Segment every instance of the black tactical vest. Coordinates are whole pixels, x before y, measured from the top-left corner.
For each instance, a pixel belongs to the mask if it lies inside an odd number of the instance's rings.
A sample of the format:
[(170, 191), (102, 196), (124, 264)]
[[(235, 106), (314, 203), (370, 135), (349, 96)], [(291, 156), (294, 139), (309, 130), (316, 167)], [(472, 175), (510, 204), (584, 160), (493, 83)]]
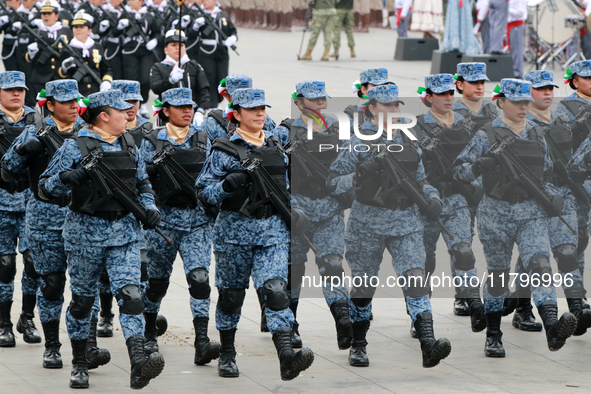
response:
[[(571, 158), (573, 153), (572, 131), (570, 125), (564, 124), (558, 118), (554, 125), (548, 126), (544, 128), (545, 135), (551, 160), (555, 163), (561, 161), (559, 157), (559, 152), (556, 152), (552, 144), (548, 141), (550, 140), (556, 143), (557, 147), (564, 157), (565, 159), (562, 164), (566, 166)], [(566, 180), (560, 175), (555, 166), (552, 176), (552, 182), (556, 187), (561, 187), (567, 184)]]
[(141, 147), (141, 143), (144, 137), (148, 135), (153, 128), (153, 127), (152, 123), (148, 122), (146, 122), (135, 128), (128, 131), (128, 132), (133, 138), (135, 142), (136, 147), (140, 148)]
[[(5, 155), (13, 141), (23, 132), (26, 127), (35, 123), (35, 113), (33, 112), (24, 116), (25, 127), (18, 127), (8, 124), (4, 117), (0, 117), (0, 159)], [(12, 194), (21, 192), (25, 190), (29, 187), (29, 183), (28, 174), (25, 173), (11, 182), (7, 182), (0, 178), (0, 188), (5, 190)]]
[(215, 109), (217, 110), (210, 111), (207, 116), (213, 118), (219, 125), (222, 129), (226, 130), (227, 134), (229, 134), (232, 129), (230, 120), (224, 115), (224, 111), (223, 111), (219, 109)]
[(65, 140), (74, 136), (75, 132), (60, 132), (55, 125), (47, 125), (45, 123), (43, 127), (37, 130), (36, 135), (37, 139), (43, 144), (44, 148), (43, 153), (33, 160), (29, 160), (28, 167), (28, 171), (30, 182), (30, 189), (33, 193), (35, 198), (46, 203), (56, 204), (62, 207), (66, 206), (68, 201), (68, 196), (54, 197), (49, 200), (41, 199), (38, 193), (39, 178), (46, 169), (50, 161), (56, 152), (63, 144)]
[[(137, 170), (136, 159), (136, 150), (135, 143), (132, 137), (127, 132), (118, 138), (121, 145), (121, 151), (104, 151), (98, 139), (88, 137), (85, 132), (83, 135), (78, 134), (74, 137), (78, 143), (82, 159), (95, 150), (99, 150), (102, 154), (102, 162), (107, 167), (132, 190), (136, 190), (136, 174)], [(82, 185), (77, 187), (73, 187), (71, 191), (71, 199), (69, 203), (69, 207), (72, 211), (84, 213), (93, 216), (99, 217), (110, 220), (118, 220), (126, 216), (130, 212), (116, 199), (111, 197), (99, 195), (98, 188), (95, 187), (92, 180), (88, 180)]]
[(454, 109), (453, 112), (457, 113), (465, 119), (469, 119), (474, 122), (474, 126), (471, 131), (473, 136), (477, 131), (482, 129), (486, 123), (492, 122), (494, 120), (498, 117), (498, 111), (494, 103), (486, 103), (483, 108), (483, 115), (472, 115), (468, 109), (464, 108)]
[(350, 105), (346, 107), (344, 111), (353, 122), (354, 120), (354, 114), (357, 113), (358, 115), (358, 124), (360, 128), (363, 123), (365, 123), (365, 119), (364, 112), (360, 111), (358, 106), (356, 105)]
[[(171, 157), (174, 161), (180, 165), (193, 180), (190, 188), (194, 189), (195, 182), (203, 166), (206, 159), (207, 139), (207, 135), (203, 130), (194, 134), (191, 138), (191, 147), (188, 149), (181, 148), (174, 146)], [(169, 180), (163, 176), (157, 169), (156, 175), (150, 178), (155, 195), (155, 199), (158, 204), (179, 208), (187, 209), (194, 209), (197, 205), (194, 199), (193, 199), (182, 190), (175, 190), (174, 185), (171, 185)], [(166, 135), (166, 128), (160, 128), (155, 130), (146, 137), (155, 148), (155, 154), (157, 154), (166, 148), (173, 146), (168, 140), (157, 138), (160, 132)]]
[(561, 103), (572, 113), (576, 120), (571, 127), (572, 135), (572, 151), (576, 152), (580, 145), (589, 135), (591, 128), (591, 105), (586, 105), (579, 101), (573, 100), (567, 101), (562, 99)]
[[(230, 138), (227, 136), (216, 139), (212, 147), (212, 151), (216, 149), (224, 152), (234, 157), (240, 161), (258, 159), (262, 160), (262, 164), (276, 185), (283, 190), (287, 190), (285, 158), (281, 144), (274, 135), (266, 139), (267, 146), (263, 148), (249, 149), (244, 146), (237, 141), (230, 141)], [(234, 192), (234, 196), (224, 200), (221, 206), (221, 210), (226, 210), (239, 211), (242, 207), (247, 199), (254, 199), (255, 191), (251, 184), (248, 187), (240, 189)], [(265, 206), (252, 214), (258, 218), (269, 216), (269, 212), (264, 212)]]
[[(518, 137), (509, 129), (504, 127), (494, 127), (490, 124), (485, 127), (491, 147), (494, 144), (503, 140), (507, 137), (511, 137), (515, 138), (509, 149), (526, 165), (540, 182), (544, 183), (544, 152), (543, 131), (541, 127), (537, 126), (529, 130), (528, 135), (529, 139), (525, 140)], [(511, 201), (511, 195), (519, 195), (521, 200), (528, 198), (529, 194), (524, 186), (520, 184), (515, 185), (511, 181), (510, 175), (504, 172), (507, 170), (498, 165), (491, 171), (487, 171), (482, 174), (483, 187), (486, 194), (491, 197), (507, 201)]]

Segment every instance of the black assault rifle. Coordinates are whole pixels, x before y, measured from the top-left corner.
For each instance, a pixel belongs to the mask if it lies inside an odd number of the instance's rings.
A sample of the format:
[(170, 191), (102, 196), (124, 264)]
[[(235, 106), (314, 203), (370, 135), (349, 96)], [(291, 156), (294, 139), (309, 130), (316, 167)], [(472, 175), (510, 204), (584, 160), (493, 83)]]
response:
[(303, 180), (313, 180), (325, 186), (331, 172), (305, 148), (300, 140), (292, 140), (287, 143), (284, 148), (285, 150), (285, 154), (289, 157), (292, 168), (292, 177), (294, 176), (294, 167), (298, 173), (298, 175), (302, 175)]
[(77, 69), (74, 75), (73, 74), (73, 79), (76, 79), (77, 81), (81, 81), (83, 77), (87, 75), (90, 76), (93, 81), (100, 86), (103, 81), (97, 75), (89, 66), (84, 60), (80, 53), (74, 50), (66, 41), (65, 37), (60, 37), (63, 46), (66, 51), (70, 53), (76, 63)]
[[(122, 2), (119, 8), (122, 12), (123, 18), (128, 19), (130, 24), (132, 27), (130, 31), (128, 32), (128, 36), (133, 36), (138, 33), (143, 40), (145, 45), (150, 41), (147, 35), (143, 30), (139, 23), (135, 18), (135, 17), (128, 12), (125, 7), (124, 2)], [(151, 50), (152, 53), (156, 62), (161, 62), (162, 60), (161, 56), (156, 47)]]
[[(206, 24), (218, 33), (222, 41), (225, 41), (228, 37), (212, 18), (201, 9), (200, 6), (195, 7), (185, 7), (191, 15), (196, 18), (199, 17), (204, 17)], [(239, 56), (236, 45), (232, 45), (230, 48)], [(179, 21), (179, 29), (181, 22)]]

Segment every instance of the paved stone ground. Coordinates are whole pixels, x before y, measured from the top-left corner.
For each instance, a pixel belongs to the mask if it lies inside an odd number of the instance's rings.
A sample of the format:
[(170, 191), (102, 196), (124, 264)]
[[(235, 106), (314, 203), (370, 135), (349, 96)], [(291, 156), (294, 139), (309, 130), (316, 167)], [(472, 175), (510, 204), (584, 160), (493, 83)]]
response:
[[(419, 342), (409, 336), (409, 320), (399, 290), (379, 291), (382, 296), (374, 301), (374, 320), (368, 333), (370, 368), (352, 368), (347, 363), (348, 351), (339, 351), (336, 344), (334, 323), (323, 298), (301, 299), (298, 318), (304, 344), (315, 351), (315, 361), (311, 368), (292, 382), (281, 382), (277, 357), (269, 334), (259, 333), (259, 309), (255, 292), (249, 289), (236, 339), (241, 376), (235, 380), (217, 377), (216, 362), (209, 366), (198, 367), (193, 364), (193, 334), (185, 279), (178, 260), (162, 310), (169, 322), (169, 330), (160, 340), (160, 347), (167, 363), (162, 375), (145, 388), (144, 392), (172, 393), (223, 392), (257, 393), (264, 392), (314, 392), (347, 393), (371, 392), (504, 393), (576, 393), (591, 392), (591, 377), (589, 370), (590, 335), (570, 339), (561, 351), (554, 353), (548, 351), (543, 333), (525, 333), (511, 327), (510, 317), (503, 320), (504, 342), (507, 353), (506, 359), (487, 359), (483, 353), (485, 333), (471, 333), (468, 318), (453, 316), (451, 298), (437, 298), (442, 294), (436, 290), (433, 300), (436, 336), (446, 336), (452, 343), (452, 354), (434, 369), (422, 369)], [(349, 59), (345, 46), (341, 60), (326, 62), (296, 62), (302, 32), (276, 33), (242, 29), (238, 45), (241, 56), (232, 55), (231, 72), (252, 75), (256, 86), (267, 90), (267, 101), (274, 107), (269, 113), (277, 121), (289, 116), (290, 97), (296, 82), (306, 79), (324, 79), (332, 97), (351, 96), (350, 87), (362, 69), (373, 67), (388, 67), (392, 80), (398, 84), (403, 95), (412, 97), (430, 70), (430, 62), (393, 62), (396, 33), (388, 30), (372, 30), (371, 34), (356, 35), (358, 59)], [(64, 370), (46, 370), (41, 367), (42, 345), (27, 345), (17, 333), (17, 347), (10, 349), (0, 349), (0, 393), (62, 393), (68, 390), (71, 354), (64, 323), (62, 326)], [(129, 393), (129, 361), (120, 328), (118, 322), (114, 338), (99, 340), (100, 346), (108, 348), (113, 356), (110, 364), (90, 372), (91, 387), (87, 392)], [(440, 242), (438, 252), (439, 268), (449, 274), (448, 257), (444, 244)], [(480, 272), (485, 267), (481, 244), (476, 241), (474, 247)], [(18, 282), (12, 316), (15, 323), (21, 308)], [(391, 271), (390, 258), (386, 256), (382, 271)], [(313, 54), (314, 59), (319, 59), (322, 50), (319, 44)], [(218, 338), (212, 318), (210, 328), (212, 338)], [(566, 311), (566, 301), (559, 300), (560, 311)], [(212, 313), (217, 299), (217, 292), (213, 291)], [(307, 272), (318, 273), (310, 263)], [(555, 79), (560, 82), (561, 72), (557, 70)], [(561, 96), (567, 95), (565, 88), (561, 88)], [(495, 84), (486, 87), (489, 93)]]

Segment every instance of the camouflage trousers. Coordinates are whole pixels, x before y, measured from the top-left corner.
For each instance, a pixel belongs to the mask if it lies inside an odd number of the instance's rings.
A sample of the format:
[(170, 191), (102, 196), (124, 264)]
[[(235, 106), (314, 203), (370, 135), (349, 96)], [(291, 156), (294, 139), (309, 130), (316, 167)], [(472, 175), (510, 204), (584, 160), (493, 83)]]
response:
[(313, 18), (311, 24), (311, 35), (308, 44), (308, 49), (312, 50), (315, 46), (321, 32), (323, 33), (324, 39), (324, 47), (329, 49), (332, 44), (332, 35), (334, 28), (334, 23), (337, 14), (336, 9), (313, 10)]
[(339, 49), (341, 45), (341, 31), (344, 27), (347, 37), (348, 43), (349, 48), (355, 48), (355, 43), (353, 34), (354, 20), (354, 10), (337, 9), (337, 14), (334, 25), (333, 36), (333, 45), (335, 49)]
[[(96, 313), (98, 290), (98, 283), (102, 272), (105, 266), (109, 275), (112, 294), (117, 295), (124, 286), (131, 285), (140, 286), (140, 265), (139, 246), (138, 242), (132, 242), (121, 246), (107, 247), (96, 247), (73, 244), (66, 241), (65, 248), (68, 259), (68, 270), (70, 278), (70, 288), (73, 295), (95, 298), (92, 317), (97, 318)], [(91, 316), (81, 319), (77, 319), (71, 315), (71, 304), (66, 311), (66, 322), (70, 339), (77, 340), (88, 338)], [(119, 313), (119, 318), (125, 340), (134, 335), (144, 335), (145, 321), (142, 313), (136, 315)], [(122, 299), (117, 301), (120, 307), (124, 304)]]

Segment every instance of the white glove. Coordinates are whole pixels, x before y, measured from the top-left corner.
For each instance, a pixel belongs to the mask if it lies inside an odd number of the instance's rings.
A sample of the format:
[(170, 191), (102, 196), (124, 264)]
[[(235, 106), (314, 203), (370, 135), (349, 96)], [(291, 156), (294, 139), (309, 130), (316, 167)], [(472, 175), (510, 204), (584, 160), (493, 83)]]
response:
[(224, 45), (228, 47), (230, 47), (234, 45), (237, 41), (237, 37), (233, 35), (229, 37), (224, 41)]
[(157, 38), (152, 38), (146, 45), (146, 49), (150, 51), (154, 49), (157, 46), (158, 42)]
[(189, 25), (191, 21), (191, 17), (188, 15), (186, 15), (182, 17), (181, 22), (181, 27), (184, 29)]
[(178, 64), (175, 64), (172, 71), (171, 72), (169, 78), (169, 82), (173, 85), (177, 83), (182, 79), (184, 74), (184, 70), (178, 67)]
[(30, 23), (35, 27), (40, 28), (44, 25), (42, 20), (40, 19), (35, 19)]
[(196, 126), (201, 126), (204, 120), (204, 114), (198, 111), (196, 111), (193, 119), (192, 124)]
[(205, 25), (205, 21), (204, 17), (198, 17), (200, 18), (196, 18), (192, 28), (194, 29), (192, 30), (198, 31), (201, 27)]
[(13, 31), (19, 31), (22, 27), (22, 22), (18, 21), (12, 24), (12, 27)]
[(108, 20), (103, 20), (99, 25), (99, 32), (102, 33), (106, 32), (109, 29), (110, 25)]
[(27, 46), (29, 58), (29, 60), (32, 60), (36, 55), (39, 51), (39, 50), (37, 42), (33, 42), (35, 43), (32, 43)]
[(119, 20), (117, 27), (118, 30), (123, 30), (129, 26), (129, 20), (127, 19), (123, 19)]
[(68, 71), (68, 70), (76, 67), (76, 65), (75, 61), (73, 57), (69, 57), (62, 62), (62, 66), (61, 64), (64, 73)]
[(7, 15), (4, 15), (0, 17), (0, 27), (1, 27), (8, 23), (9, 21), (9, 19)]
[(111, 87), (111, 82), (109, 81), (103, 81), (100, 86), (100, 92), (104, 92), (109, 90)]
[(478, 34), (479, 31), (481, 27), (481, 23), (479, 22), (478, 22), (474, 25), (473, 32), (474, 35)]

